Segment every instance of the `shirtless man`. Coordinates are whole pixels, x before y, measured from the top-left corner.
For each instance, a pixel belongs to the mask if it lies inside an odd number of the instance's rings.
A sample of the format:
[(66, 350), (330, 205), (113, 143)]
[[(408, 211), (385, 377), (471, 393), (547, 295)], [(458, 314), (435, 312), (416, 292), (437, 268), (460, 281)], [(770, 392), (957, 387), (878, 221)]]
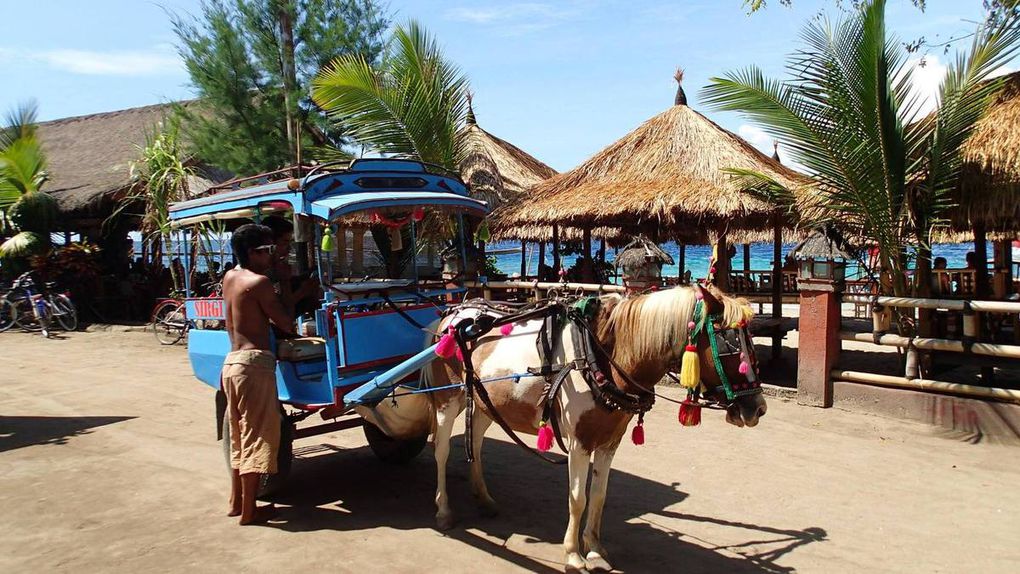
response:
[(276, 473), (281, 423), (275, 376), (276, 359), (270, 351), (269, 322), (288, 334), (293, 332), (293, 318), (282, 304), (266, 274), (274, 265), (275, 244), (271, 230), (265, 226), (249, 224), (240, 227), (234, 232), (231, 241), (233, 251), (239, 262), (238, 266), (226, 273), (223, 280), (223, 296), (226, 306), (226, 324), (231, 342), (231, 353), (226, 356), (221, 376), (221, 386), (227, 398), (227, 412), (230, 428), (232, 481), (228, 516), (240, 516), (240, 525), (264, 522), (273, 516), (273, 506), (256, 507), (256, 497), (261, 475)]

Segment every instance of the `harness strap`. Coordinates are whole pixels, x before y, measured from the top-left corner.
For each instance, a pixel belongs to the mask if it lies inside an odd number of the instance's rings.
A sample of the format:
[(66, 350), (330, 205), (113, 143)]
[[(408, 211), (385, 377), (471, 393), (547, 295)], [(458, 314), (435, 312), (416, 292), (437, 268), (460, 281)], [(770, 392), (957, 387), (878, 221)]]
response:
[(568, 365), (560, 370), (549, 386), (546, 396), (542, 419), (550, 422), (557, 443), (564, 453), (569, 453), (562, 439), (557, 408), (557, 400), (559, 391), (563, 383), (569, 376), (570, 372), (574, 369), (574, 365)]

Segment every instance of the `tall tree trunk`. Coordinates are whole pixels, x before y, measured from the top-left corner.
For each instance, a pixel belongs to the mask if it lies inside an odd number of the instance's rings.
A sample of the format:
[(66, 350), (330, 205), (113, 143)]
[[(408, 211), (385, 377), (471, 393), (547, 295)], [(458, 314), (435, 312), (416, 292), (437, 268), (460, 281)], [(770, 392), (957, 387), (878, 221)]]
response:
[(281, 65), (284, 93), (286, 132), (291, 163), (297, 163), (299, 155), (297, 135), (296, 92), (295, 48), (292, 15), (293, 4), (288, 0), (279, 0), (277, 4), (277, 13), (279, 21), (281, 44)]

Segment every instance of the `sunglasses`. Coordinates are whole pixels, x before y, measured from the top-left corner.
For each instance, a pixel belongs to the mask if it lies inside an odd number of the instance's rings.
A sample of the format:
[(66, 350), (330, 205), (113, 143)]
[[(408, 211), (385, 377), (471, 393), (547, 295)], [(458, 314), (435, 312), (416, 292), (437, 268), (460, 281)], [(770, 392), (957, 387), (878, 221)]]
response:
[(269, 255), (275, 254), (276, 250), (276, 244), (266, 244), (268, 245), (263, 245), (252, 249), (258, 251), (267, 251)]

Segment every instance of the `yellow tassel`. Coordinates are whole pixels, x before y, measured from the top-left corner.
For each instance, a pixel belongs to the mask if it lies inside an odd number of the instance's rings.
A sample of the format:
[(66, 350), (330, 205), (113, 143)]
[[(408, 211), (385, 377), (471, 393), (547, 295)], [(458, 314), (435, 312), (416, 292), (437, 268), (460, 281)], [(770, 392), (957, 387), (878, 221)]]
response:
[(680, 376), (680, 382), (683, 387), (690, 389), (697, 388), (700, 383), (700, 362), (696, 345), (686, 345), (684, 353), (682, 357)]

